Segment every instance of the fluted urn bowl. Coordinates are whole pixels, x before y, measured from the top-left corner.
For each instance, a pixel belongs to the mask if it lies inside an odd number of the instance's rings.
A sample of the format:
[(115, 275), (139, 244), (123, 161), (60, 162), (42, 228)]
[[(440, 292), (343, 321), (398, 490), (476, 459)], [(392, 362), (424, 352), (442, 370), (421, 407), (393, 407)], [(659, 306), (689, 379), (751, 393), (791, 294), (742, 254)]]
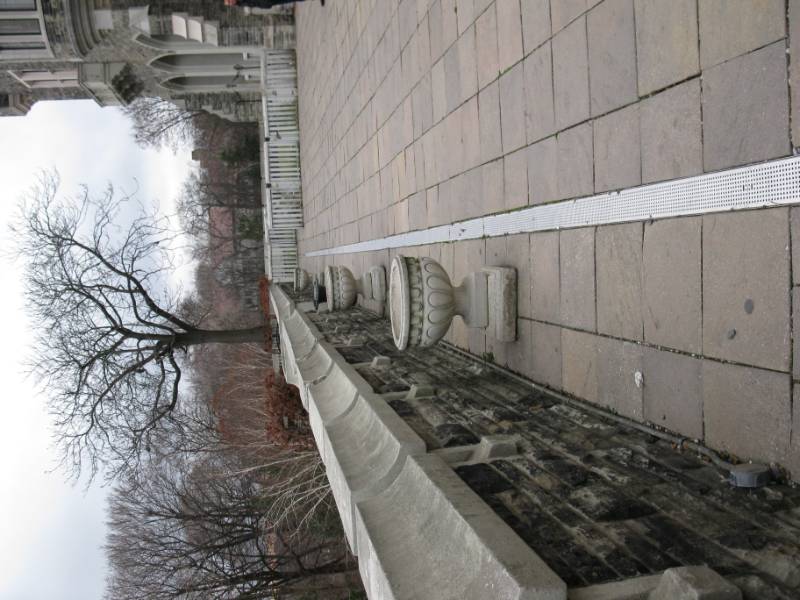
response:
[(398, 256), (393, 259), (390, 270), (389, 301), (389, 311), (394, 342), (401, 351), (413, 346), (428, 347), (434, 345), (445, 335), (456, 312), (456, 304), (455, 291), (447, 274), (438, 262), (428, 257), (421, 258)]
[(311, 278), (308, 272), (300, 268), (296, 268), (294, 271), (294, 287), (295, 291), (301, 291), (305, 289), (310, 284)]
[(348, 268), (341, 266), (328, 266), (325, 270), (325, 284), (328, 308), (331, 311), (343, 310), (351, 307), (355, 304), (357, 296), (357, 291), (356, 280), (352, 273)]

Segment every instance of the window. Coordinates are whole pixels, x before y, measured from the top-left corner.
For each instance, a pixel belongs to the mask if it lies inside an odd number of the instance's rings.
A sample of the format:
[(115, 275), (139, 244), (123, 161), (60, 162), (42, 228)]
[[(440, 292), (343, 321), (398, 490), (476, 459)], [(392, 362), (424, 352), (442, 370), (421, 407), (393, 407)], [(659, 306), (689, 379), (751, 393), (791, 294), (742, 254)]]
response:
[(0, 0), (0, 11), (13, 11), (36, 10), (36, 4), (35, 0)]
[(4, 108), (8, 108), (10, 105), (9, 96), (6, 94), (0, 94), (0, 109)]
[(0, 36), (17, 35), (36, 35), (40, 34), (40, 27), (38, 19), (7, 19), (5, 20), (0, 20)]
[(13, 50), (46, 49), (45, 43), (42, 41), (12, 41), (0, 40), (0, 51)]
[(64, 69), (62, 70), (43, 70), (15, 72), (9, 72), (10, 74), (30, 88), (53, 88), (78, 87), (78, 76), (77, 69)]

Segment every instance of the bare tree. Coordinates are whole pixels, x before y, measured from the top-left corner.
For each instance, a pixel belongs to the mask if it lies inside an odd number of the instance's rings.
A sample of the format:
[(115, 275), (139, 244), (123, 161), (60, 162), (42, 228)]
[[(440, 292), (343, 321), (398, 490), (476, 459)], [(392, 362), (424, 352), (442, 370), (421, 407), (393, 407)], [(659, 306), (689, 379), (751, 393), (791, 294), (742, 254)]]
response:
[(283, 585), (321, 575), (337, 573), (353, 568), (340, 531), (333, 535), (306, 534), (287, 537), (287, 531), (271, 522), (267, 514), (270, 502), (253, 472), (239, 469), (230, 455), (222, 454), (191, 462), (176, 456), (150, 461), (137, 478), (125, 478), (115, 489), (110, 499), (107, 546), (111, 572), (107, 585), (108, 596), (113, 600), (135, 600), (259, 598), (274, 597), (274, 592)]
[(166, 147), (173, 149), (192, 142), (197, 134), (196, 120), (206, 114), (202, 111), (185, 109), (178, 106), (171, 101), (155, 97), (140, 97), (122, 108), (123, 112), (132, 120), (135, 141), (141, 146)]
[(125, 198), (116, 198), (110, 186), (98, 201), (91, 198), (86, 188), (76, 202), (57, 200), (57, 176), (43, 176), (38, 189), (24, 205), (14, 230), (19, 240), (19, 254), (24, 261), (27, 302), (37, 330), (32, 371), (47, 392), (55, 422), (55, 433), (64, 465), (78, 476), (87, 466), (93, 478), (101, 464), (107, 466), (106, 475), (111, 478), (135, 466), (149, 447), (154, 430), (175, 424), (184, 355), (194, 347), (206, 344), (231, 344), (262, 341), (267, 330), (262, 326), (239, 329), (212, 330), (200, 326), (180, 314), (180, 301), (163, 280), (172, 267), (168, 245), (170, 233), (155, 216), (137, 212), (127, 227), (118, 225), (132, 204)]

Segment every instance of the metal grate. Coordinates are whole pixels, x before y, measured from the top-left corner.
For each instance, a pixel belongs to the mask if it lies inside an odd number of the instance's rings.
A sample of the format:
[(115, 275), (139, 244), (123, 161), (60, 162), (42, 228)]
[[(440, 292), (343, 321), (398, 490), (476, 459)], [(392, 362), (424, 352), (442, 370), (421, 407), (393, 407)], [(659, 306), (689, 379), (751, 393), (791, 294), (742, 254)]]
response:
[(502, 214), (492, 215), (392, 236), (310, 252), (306, 256), (319, 256), (370, 251), (532, 232), (639, 221), (739, 210), (763, 208), (800, 203), (800, 157), (791, 157), (750, 166), (581, 198), (537, 206)]

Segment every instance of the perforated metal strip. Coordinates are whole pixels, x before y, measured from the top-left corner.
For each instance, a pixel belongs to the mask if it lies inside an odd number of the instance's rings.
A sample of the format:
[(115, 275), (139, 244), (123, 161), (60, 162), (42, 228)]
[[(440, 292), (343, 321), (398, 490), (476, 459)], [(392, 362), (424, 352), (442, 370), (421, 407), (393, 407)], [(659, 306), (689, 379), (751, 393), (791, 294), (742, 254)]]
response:
[(362, 252), (532, 232), (639, 221), (795, 204), (800, 203), (800, 157), (792, 157), (734, 169), (565, 201), (531, 207), (511, 212), (477, 218), (417, 231), (309, 252), (305, 256), (320, 256)]

